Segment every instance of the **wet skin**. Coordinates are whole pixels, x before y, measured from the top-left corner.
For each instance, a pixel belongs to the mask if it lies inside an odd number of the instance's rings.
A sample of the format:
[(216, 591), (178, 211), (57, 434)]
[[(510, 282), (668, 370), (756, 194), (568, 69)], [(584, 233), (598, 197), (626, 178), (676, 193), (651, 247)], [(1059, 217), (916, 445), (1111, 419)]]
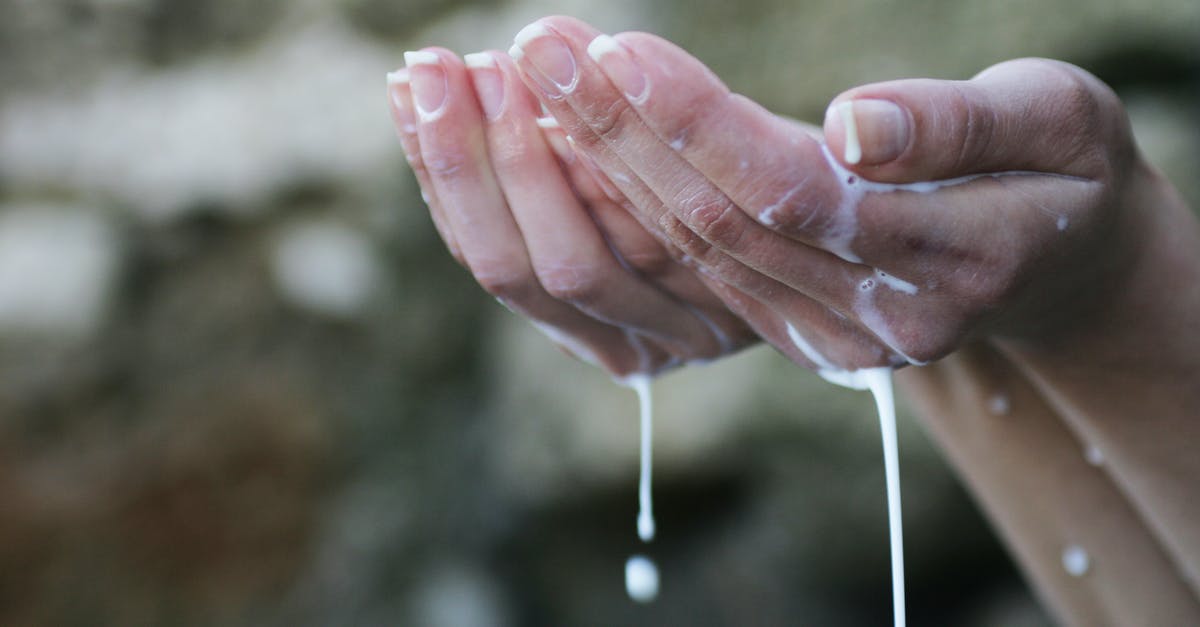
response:
[[(1195, 219), (1173, 189), (1137, 152), (1120, 99), (1079, 67), (1030, 58), (998, 64), (967, 81), (904, 80), (858, 87), (834, 98), (821, 130), (777, 116), (729, 90), (693, 56), (652, 35), (625, 32), (609, 39), (577, 19), (543, 18), (521, 33), (511, 54), (492, 52), (469, 68), (449, 50), (424, 49), (389, 86), (393, 117), (436, 224), (451, 251), (485, 288), (512, 309), (561, 331), (575, 351), (619, 377), (715, 357), (764, 339), (801, 366), (820, 366), (787, 333), (790, 324), (820, 357), (845, 370), (932, 361), (900, 378), (1060, 616), (1072, 622), (1146, 617), (1152, 604), (1163, 616), (1196, 618), (1200, 575), (1200, 534), (1195, 533), (1200, 460), (1189, 444), (1200, 441), (1200, 336), (1193, 327), (1200, 309), (1200, 237)], [(995, 445), (1013, 448), (1008, 464), (991, 467), (952, 419), (982, 411), (1000, 384), (1024, 391), (1013, 415), (1049, 417)], [(1090, 492), (1111, 511), (1130, 511), (1129, 521), (1099, 534), (1084, 513), (1030, 508), (1013, 488), (1025, 482), (1063, 503)], [(1057, 579), (1061, 550), (1034, 551), (1028, 547), (1066, 545), (1068, 533), (1091, 536), (1096, 567), (1085, 585)], [(1077, 456), (1084, 465), (1065, 483), (1047, 480), (1043, 458)], [(1156, 574), (1155, 594), (1122, 583), (1119, 564)], [(1075, 438), (1103, 449), (1104, 469), (1087, 466)], [(862, 154), (847, 160), (847, 101)], [(558, 124), (537, 123), (543, 105)], [(1107, 556), (1094, 543), (1127, 549)], [(951, 186), (920, 184), (966, 178)]]

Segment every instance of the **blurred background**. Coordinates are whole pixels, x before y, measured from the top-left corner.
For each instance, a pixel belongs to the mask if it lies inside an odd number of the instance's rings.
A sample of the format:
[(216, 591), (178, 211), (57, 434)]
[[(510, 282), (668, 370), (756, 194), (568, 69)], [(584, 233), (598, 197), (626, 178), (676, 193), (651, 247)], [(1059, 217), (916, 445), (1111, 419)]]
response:
[[(464, 52), (508, 47), (517, 29), (545, 13), (573, 13), (608, 31), (646, 29), (676, 40), (711, 65), (731, 86), (781, 113), (817, 121), (831, 97), (854, 84), (907, 76), (965, 78), (1003, 58), (1036, 55), (1070, 60), (1100, 75), (1124, 95), (1144, 150), (1200, 207), (1200, 2), (1185, 0), (1122, 2), (935, 0), (901, 2), (782, 0), (512, 0), (0, 0), (0, 625), (353, 625), (481, 626), (565, 625), (884, 625), (891, 621), (882, 462), (871, 398), (835, 389), (762, 347), (710, 366), (669, 375), (657, 385), (655, 487), (660, 538), (648, 549), (663, 573), (662, 596), (651, 606), (636, 606), (624, 596), (623, 561), (641, 547), (635, 535), (637, 420), (634, 395), (568, 357), (486, 296), (443, 252), (397, 146), (385, 109), (384, 73), (401, 65), (401, 51), (438, 43)], [(911, 623), (921, 625), (1032, 626), (1050, 623), (983, 519), (910, 415), (901, 415), (901, 443)]]

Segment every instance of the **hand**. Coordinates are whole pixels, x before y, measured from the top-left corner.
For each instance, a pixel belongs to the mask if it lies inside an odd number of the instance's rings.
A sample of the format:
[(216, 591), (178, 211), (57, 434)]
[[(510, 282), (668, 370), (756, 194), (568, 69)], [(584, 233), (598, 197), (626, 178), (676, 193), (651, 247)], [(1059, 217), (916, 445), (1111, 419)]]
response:
[(523, 85), (510, 58), (499, 51), (470, 56), (472, 68), (442, 48), (406, 54), (408, 68), (389, 77), (390, 108), (406, 154), (429, 205), (437, 230), (457, 260), (471, 271), (477, 281), (507, 307), (526, 316), (567, 350), (621, 377), (640, 372), (655, 372), (679, 363), (716, 357), (754, 341), (753, 333), (687, 269), (675, 262), (665, 247), (640, 227), (626, 210), (616, 205), (567, 145), (564, 133), (552, 125), (538, 125), (539, 103)]
[[(1143, 245), (1131, 205), (1136, 156), (1122, 107), (1110, 90), (1078, 68), (1047, 60), (1020, 60), (994, 66), (969, 81), (908, 80), (860, 87), (836, 98), (825, 121), (827, 148), (800, 125), (772, 114), (728, 89), (698, 61), (663, 39), (637, 32), (610, 38), (571, 18), (546, 18), (519, 33), (516, 57), (526, 83), (574, 141), (629, 201), (640, 222), (683, 253), (727, 304), (768, 340), (799, 363), (818, 368), (854, 368), (928, 362), (946, 355), (971, 338), (990, 334), (1039, 342), (1082, 326), (1122, 288), (1122, 269)], [(850, 136), (848, 122), (856, 132), (859, 155)]]

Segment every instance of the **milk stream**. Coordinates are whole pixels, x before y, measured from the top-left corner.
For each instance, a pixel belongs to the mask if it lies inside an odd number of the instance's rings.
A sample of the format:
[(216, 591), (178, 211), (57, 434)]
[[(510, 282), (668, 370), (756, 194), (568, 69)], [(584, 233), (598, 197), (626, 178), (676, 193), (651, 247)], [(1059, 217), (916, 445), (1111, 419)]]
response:
[(892, 584), (894, 615), (894, 622), (897, 627), (904, 627), (906, 619), (903, 555), (903, 535), (897, 435), (896, 434), (895, 408), (891, 368), (873, 368), (862, 371), (875, 401), (879, 417), (884, 457), (892, 572)]
[(898, 451), (895, 417), (895, 408), (891, 368), (885, 367), (849, 371), (837, 367), (812, 346), (794, 326), (789, 323), (786, 328), (789, 338), (804, 355), (817, 366), (817, 374), (831, 383), (854, 390), (869, 390), (872, 394), (878, 411), (884, 458), (892, 573), (892, 590), (895, 627), (905, 627), (906, 620), (903, 556), (903, 538)]
[[(636, 374), (625, 378), (621, 383), (635, 391), (639, 401), (640, 425), (640, 467), (639, 490), (639, 510), (637, 518), (637, 532), (640, 539), (647, 543), (653, 540), (656, 531), (653, 513), (651, 486), (652, 454), (652, 398), (650, 377), (645, 374)], [(643, 555), (634, 555), (627, 560), (625, 571), (626, 590), (632, 600), (642, 603), (652, 602), (657, 596), (659, 587), (659, 575), (655, 563), (649, 558)]]

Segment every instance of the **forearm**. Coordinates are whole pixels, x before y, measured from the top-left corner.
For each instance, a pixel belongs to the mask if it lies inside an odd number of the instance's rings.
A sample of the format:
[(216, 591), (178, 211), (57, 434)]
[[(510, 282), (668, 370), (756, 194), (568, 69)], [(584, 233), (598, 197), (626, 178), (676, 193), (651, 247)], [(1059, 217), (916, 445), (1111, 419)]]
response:
[[(1088, 463), (1084, 443), (1062, 420), (1018, 367), (993, 347), (978, 342), (929, 367), (900, 371), (897, 378), (924, 418), (929, 431), (964, 478), (1048, 606), (1065, 625), (1171, 625), (1200, 623), (1200, 602), (1178, 575), (1175, 561), (1106, 469)], [(1073, 576), (1063, 564), (1063, 553), (1072, 547), (1080, 547), (1088, 557), (1086, 572)]]
[[(990, 339), (967, 348), (936, 365), (902, 374), (935, 434), (1016, 549), (1024, 565), (1061, 614), (1080, 624), (1094, 624), (1091, 613), (1103, 605), (1105, 620), (1121, 624), (1194, 624), (1200, 590), (1200, 473), (1200, 353), (1200, 232), (1194, 217), (1168, 183), (1144, 168), (1131, 188), (1131, 220), (1120, 227), (1137, 252), (1116, 278), (1097, 288), (1107, 290), (1104, 306), (1072, 323), (1052, 340), (1024, 341)], [(1064, 582), (1053, 543), (1064, 544), (1072, 538), (1087, 538), (1097, 568), (1085, 581)], [(985, 418), (989, 397), (995, 394), (1008, 394), (1011, 416)], [(1164, 620), (1170, 606), (1192, 620)], [(1125, 599), (1133, 614), (1122, 614), (1112, 599)], [(1084, 452), (1090, 449), (1099, 467), (1088, 465)], [(1089, 602), (1088, 589), (1098, 594)]]
[(1107, 471), (1174, 559), (1196, 593), (1200, 594), (1200, 458), (1195, 446), (1200, 442), (1200, 305), (1200, 228), (1191, 212), (1169, 184), (1147, 171), (1135, 191), (1144, 203), (1137, 209), (1152, 220), (1145, 221), (1144, 248), (1119, 291), (1120, 296), (1086, 331), (1062, 344), (1047, 347), (1016, 343), (999, 343), (1002, 349), (1074, 432), (1103, 453)]

